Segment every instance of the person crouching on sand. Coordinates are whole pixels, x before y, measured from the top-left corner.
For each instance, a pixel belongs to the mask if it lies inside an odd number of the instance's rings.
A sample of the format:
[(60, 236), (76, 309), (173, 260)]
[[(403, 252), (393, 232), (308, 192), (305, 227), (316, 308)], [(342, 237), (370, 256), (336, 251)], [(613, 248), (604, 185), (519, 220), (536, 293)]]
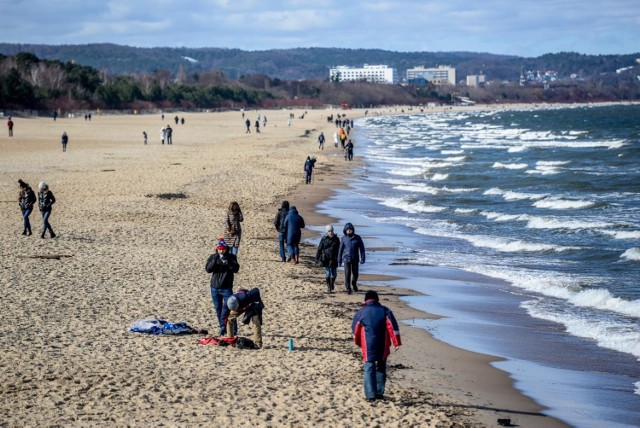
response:
[(220, 238), (216, 246), (216, 252), (209, 256), (205, 266), (206, 272), (212, 274), (210, 286), (211, 295), (214, 306), (219, 327), (219, 336), (226, 335), (226, 325), (223, 316), (223, 308), (227, 303), (227, 299), (233, 294), (232, 290), (233, 288), (234, 274), (238, 273), (239, 267), (236, 256), (228, 252), (228, 247), (223, 238)]
[(227, 300), (227, 306), (223, 309), (226, 309), (223, 317), (226, 321), (226, 329), (227, 337), (232, 337), (236, 335), (238, 327), (237, 320), (240, 316), (244, 314), (242, 320), (243, 324), (248, 324), (250, 321), (253, 325), (253, 340), (257, 348), (262, 348), (262, 312), (264, 305), (261, 299), (259, 288), (254, 288), (250, 290), (240, 289)]

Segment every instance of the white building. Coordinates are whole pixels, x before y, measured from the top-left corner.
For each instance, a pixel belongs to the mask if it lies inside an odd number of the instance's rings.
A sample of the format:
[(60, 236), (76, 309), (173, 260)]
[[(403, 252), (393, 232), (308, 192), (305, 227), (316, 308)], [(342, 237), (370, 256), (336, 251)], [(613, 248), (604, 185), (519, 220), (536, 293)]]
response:
[(358, 68), (346, 66), (339, 66), (330, 69), (330, 79), (334, 81), (359, 81), (363, 80), (375, 83), (396, 84), (398, 80), (397, 70), (385, 65), (370, 65), (364, 64), (363, 68)]
[(456, 69), (449, 66), (438, 66), (435, 68), (427, 68), (420, 66), (411, 69), (407, 69), (407, 81), (411, 82), (417, 80), (424, 79), (431, 83), (436, 85), (447, 84), (456, 85)]
[(485, 77), (485, 75), (468, 75), (466, 79), (466, 82), (467, 86), (472, 87), (480, 87), (484, 86), (486, 82)]

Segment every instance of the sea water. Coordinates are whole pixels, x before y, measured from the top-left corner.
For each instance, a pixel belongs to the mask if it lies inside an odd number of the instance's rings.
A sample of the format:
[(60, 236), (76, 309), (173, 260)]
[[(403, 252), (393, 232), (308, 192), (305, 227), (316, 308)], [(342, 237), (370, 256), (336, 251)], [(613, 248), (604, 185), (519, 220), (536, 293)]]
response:
[(342, 190), (319, 208), (343, 222), (353, 222), (369, 247), (381, 250), (372, 252), (362, 272), (391, 274), (406, 278), (393, 284), (423, 291), (424, 295), (406, 299), (414, 307), (445, 316), (438, 320), (411, 320), (407, 322), (429, 330), (435, 337), (461, 347), (506, 358), (495, 366), (509, 372), (518, 388), (549, 409), (544, 412), (576, 426), (640, 426), (640, 105), (616, 105), (470, 112), (421, 112), (361, 118), (355, 122), (355, 156), (363, 159), (348, 190)]

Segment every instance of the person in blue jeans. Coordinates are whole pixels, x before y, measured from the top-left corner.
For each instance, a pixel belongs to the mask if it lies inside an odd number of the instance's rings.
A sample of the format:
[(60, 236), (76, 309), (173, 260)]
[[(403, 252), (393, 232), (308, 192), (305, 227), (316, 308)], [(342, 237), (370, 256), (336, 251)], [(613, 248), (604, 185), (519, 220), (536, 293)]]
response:
[(33, 210), (33, 207), (36, 201), (36, 197), (35, 193), (28, 183), (24, 182), (24, 181), (20, 179), (18, 180), (20, 189), (18, 201), (21, 209), (23, 221), (23, 230), (22, 234), (28, 236), (32, 235), (32, 231), (30, 222), (29, 217)]
[(344, 283), (346, 291), (349, 295), (353, 291), (358, 292), (357, 281), (359, 277), (359, 264), (365, 264), (365, 247), (361, 237), (355, 233), (355, 229), (352, 223), (346, 223), (343, 229), (344, 236), (341, 238), (339, 247), (338, 260), (340, 266), (344, 265)]
[(355, 315), (352, 324), (352, 331), (355, 344), (361, 347), (364, 364), (363, 371), (365, 397), (367, 401), (372, 401), (384, 399), (386, 380), (386, 361), (390, 353), (391, 344), (396, 352), (401, 344), (400, 332), (398, 324), (391, 310), (380, 304), (378, 294), (372, 290), (365, 292), (365, 302)]
[(338, 259), (338, 255), (340, 243), (340, 239), (336, 236), (332, 225), (328, 225), (325, 227), (326, 233), (322, 238), (318, 246), (316, 254), (316, 262), (323, 266), (325, 271), (325, 279), (328, 293), (333, 293), (335, 282), (337, 275)]
[(239, 266), (236, 256), (230, 253), (224, 239), (221, 238), (216, 245), (216, 252), (209, 256), (205, 266), (206, 272), (211, 273), (211, 295), (214, 306), (219, 327), (219, 335), (222, 336), (226, 334), (226, 322), (223, 317), (223, 309), (227, 304), (227, 300), (233, 293), (233, 286), (234, 276), (239, 270)]
[(286, 240), (286, 231), (284, 227), (284, 222), (287, 215), (290, 207), (289, 202), (285, 200), (282, 202), (281, 207), (278, 211), (274, 219), (273, 223), (277, 231), (278, 235), (279, 250), (280, 256), (282, 262), (286, 262), (285, 244)]
[(292, 206), (289, 211), (286, 218), (285, 217), (284, 225), (286, 240), (290, 261), (293, 264), (297, 264), (300, 262), (299, 255), (299, 245), (301, 240), (302, 228), (305, 228), (305, 223), (303, 217), (300, 216), (295, 206)]
[(49, 186), (44, 182), (40, 182), (38, 187), (39, 189), (38, 197), (38, 201), (39, 209), (42, 215), (43, 221), (43, 229), (41, 234), (41, 238), (44, 239), (47, 231), (49, 231), (51, 239), (56, 237), (56, 236), (49, 222), (49, 219), (52, 211), (52, 207), (56, 200), (54, 195), (49, 188)]

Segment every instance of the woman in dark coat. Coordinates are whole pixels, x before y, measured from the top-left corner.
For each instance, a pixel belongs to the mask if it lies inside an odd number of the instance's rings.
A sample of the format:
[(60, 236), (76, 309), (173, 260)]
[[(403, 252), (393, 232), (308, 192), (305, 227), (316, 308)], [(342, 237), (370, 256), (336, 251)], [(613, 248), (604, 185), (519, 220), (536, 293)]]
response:
[(23, 221), (23, 234), (28, 236), (32, 235), (31, 225), (30, 224), (29, 217), (33, 210), (33, 206), (36, 201), (36, 197), (35, 193), (28, 183), (26, 183), (20, 179), (18, 180), (20, 189), (18, 200), (21, 209)]
[(40, 210), (43, 218), (43, 230), (41, 236), (44, 240), (46, 231), (49, 230), (51, 238), (55, 238), (56, 235), (51, 227), (48, 221), (52, 211), (52, 206), (56, 201), (55, 197), (49, 189), (48, 185), (44, 182), (40, 182), (38, 187), (39, 187), (38, 201)]
[(243, 215), (238, 203), (237, 201), (232, 201), (229, 206), (227, 213), (225, 226), (225, 230), (223, 234), (224, 239), (229, 248), (229, 252), (234, 255), (237, 256), (242, 233), (241, 223), (243, 220)]
[(340, 242), (339, 238), (335, 235), (333, 227), (330, 225), (325, 226), (326, 233), (322, 238), (319, 244), (316, 255), (316, 262), (321, 264), (324, 267), (327, 290), (330, 294), (334, 290), (334, 286), (337, 275), (338, 257)]
[(289, 211), (285, 220), (284, 225), (287, 247), (288, 247), (289, 261), (293, 264), (299, 264), (299, 245), (301, 238), (301, 229), (305, 227), (304, 219), (299, 215), (295, 206), (292, 206)]

